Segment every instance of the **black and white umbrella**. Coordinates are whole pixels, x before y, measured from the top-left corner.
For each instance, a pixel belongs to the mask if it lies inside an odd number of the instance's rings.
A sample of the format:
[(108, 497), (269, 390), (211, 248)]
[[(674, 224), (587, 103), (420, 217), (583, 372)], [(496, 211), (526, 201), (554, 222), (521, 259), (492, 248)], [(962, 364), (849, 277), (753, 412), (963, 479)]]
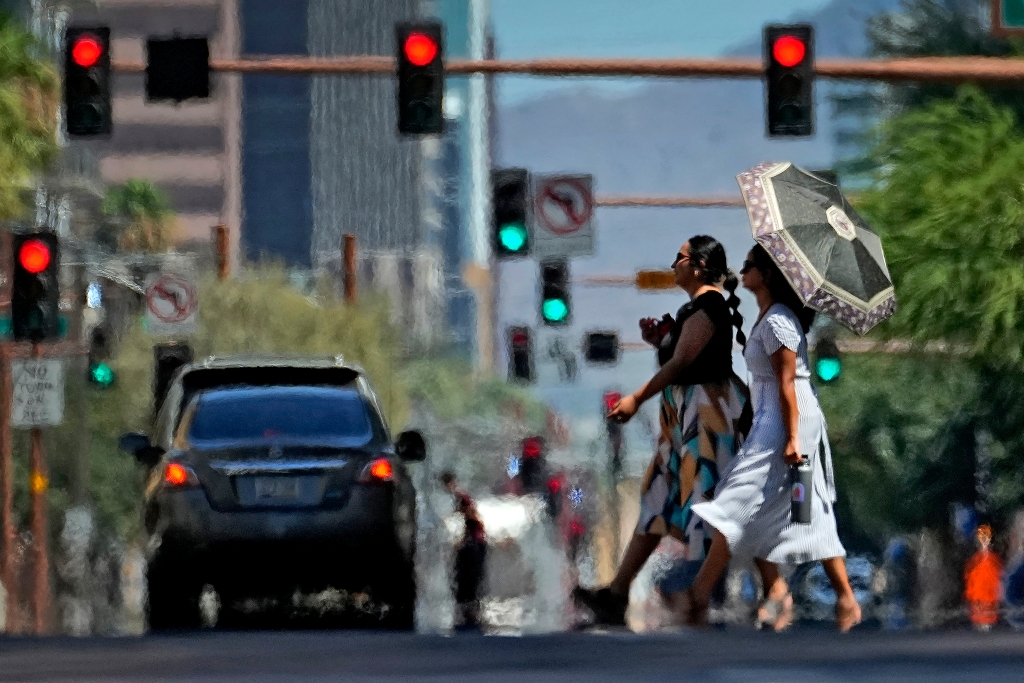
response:
[(896, 312), (897, 303), (891, 277), (887, 268), (880, 238), (853, 209), (835, 184), (788, 162), (765, 162), (737, 175), (755, 240), (767, 250), (805, 304), (826, 315), (859, 334), (863, 334)]

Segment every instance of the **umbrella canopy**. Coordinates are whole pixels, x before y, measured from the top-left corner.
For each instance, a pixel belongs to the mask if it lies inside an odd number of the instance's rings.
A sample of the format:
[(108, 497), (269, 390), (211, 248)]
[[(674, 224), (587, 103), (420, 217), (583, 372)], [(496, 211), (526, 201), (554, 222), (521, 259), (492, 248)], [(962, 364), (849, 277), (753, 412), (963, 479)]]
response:
[(777, 163), (765, 162), (737, 175), (756, 241), (766, 249), (806, 305), (827, 315), (858, 334), (863, 334), (893, 314), (897, 307), (894, 289), (885, 261), (880, 238), (853, 209), (835, 184), (787, 162)]

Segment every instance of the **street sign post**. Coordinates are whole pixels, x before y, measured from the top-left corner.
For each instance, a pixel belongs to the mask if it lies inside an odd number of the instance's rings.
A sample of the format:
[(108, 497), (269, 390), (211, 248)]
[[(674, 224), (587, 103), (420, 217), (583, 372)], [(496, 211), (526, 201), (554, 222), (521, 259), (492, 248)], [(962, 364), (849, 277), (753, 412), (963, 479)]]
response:
[(58, 359), (44, 359), (19, 360), (12, 360), (13, 396), (11, 411), (11, 424), (15, 427), (33, 427), (58, 425), (62, 421), (64, 409), (64, 383), (63, 362)]
[(593, 212), (594, 208), (593, 177), (589, 175), (546, 174), (532, 176), (532, 195), (534, 203), (533, 220), (534, 225), (532, 250), (535, 256), (542, 259), (594, 255), (594, 245)]
[(1003, 37), (1024, 35), (1024, 0), (991, 0), (992, 13), (991, 30), (993, 35)]
[(159, 336), (177, 336), (190, 335), (196, 333), (198, 302), (197, 293), (194, 279), (186, 275), (173, 273), (161, 273), (152, 275), (146, 280), (145, 295), (147, 307), (146, 314), (146, 330), (149, 334)]

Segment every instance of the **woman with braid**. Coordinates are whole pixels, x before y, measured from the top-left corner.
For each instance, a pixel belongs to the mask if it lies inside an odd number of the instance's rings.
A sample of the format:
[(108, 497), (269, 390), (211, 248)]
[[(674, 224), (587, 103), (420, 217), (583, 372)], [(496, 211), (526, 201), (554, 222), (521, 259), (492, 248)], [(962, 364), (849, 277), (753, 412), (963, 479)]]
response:
[(660, 396), (660, 430), (655, 453), (642, 483), (640, 518), (612, 584), (595, 591), (576, 587), (574, 598), (592, 611), (598, 624), (624, 625), (630, 585), (664, 536), (670, 535), (687, 545), (686, 559), (702, 560), (705, 553), (705, 537), (698, 518), (693, 515), (690, 506), (713, 495), (720, 471), (731, 461), (749, 429), (751, 415), (747, 390), (732, 368), (733, 326), (740, 344), (745, 343), (735, 290), (737, 277), (728, 270), (724, 247), (711, 236), (698, 235), (683, 244), (672, 263), (676, 282), (692, 299), (679, 310), (674, 320), (666, 315), (661, 322), (647, 318), (640, 323), (644, 339), (658, 349), (660, 369), (642, 388), (618, 401), (608, 418), (622, 424), (634, 416), (644, 401)]

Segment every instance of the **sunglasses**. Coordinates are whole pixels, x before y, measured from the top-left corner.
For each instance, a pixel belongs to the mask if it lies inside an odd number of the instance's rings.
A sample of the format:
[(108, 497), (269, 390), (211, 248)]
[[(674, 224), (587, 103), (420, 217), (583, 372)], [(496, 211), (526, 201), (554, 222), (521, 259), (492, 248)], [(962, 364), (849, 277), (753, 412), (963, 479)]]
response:
[(676, 256), (672, 263), (673, 269), (679, 262), (684, 260), (689, 261), (690, 257), (687, 255), (685, 255), (681, 252), (677, 252)]
[(752, 269), (757, 268), (756, 264), (752, 261), (748, 260), (745, 260), (740, 270), (740, 274), (744, 274)]

